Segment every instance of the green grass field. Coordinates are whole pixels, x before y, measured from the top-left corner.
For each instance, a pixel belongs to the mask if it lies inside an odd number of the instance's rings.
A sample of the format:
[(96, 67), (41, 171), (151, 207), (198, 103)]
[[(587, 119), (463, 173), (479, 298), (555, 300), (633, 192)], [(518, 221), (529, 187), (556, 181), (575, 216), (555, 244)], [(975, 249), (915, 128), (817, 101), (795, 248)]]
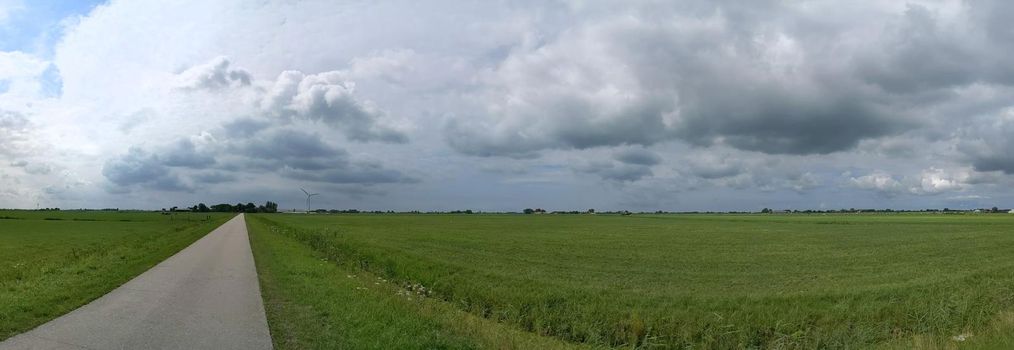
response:
[[(272, 332), (277, 348), (557, 348), (580, 347), (666, 348), (896, 348), (1007, 347), (1014, 332), (1014, 215), (894, 215), (687, 215), (631, 216), (581, 215), (252, 215), (247, 218)], [(961, 343), (951, 337), (966, 335)]]
[(58, 212), (0, 211), (0, 340), (27, 330), (72, 310), (106, 293), (172, 255), (220, 225), (233, 215), (220, 214), (178, 214), (172, 218), (157, 213), (64, 211)]

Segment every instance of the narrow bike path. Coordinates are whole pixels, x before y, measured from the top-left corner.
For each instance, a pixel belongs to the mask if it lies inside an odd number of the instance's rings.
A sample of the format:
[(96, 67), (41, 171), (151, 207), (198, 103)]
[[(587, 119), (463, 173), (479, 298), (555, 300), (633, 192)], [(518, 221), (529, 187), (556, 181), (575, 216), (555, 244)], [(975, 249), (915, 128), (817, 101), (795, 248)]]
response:
[(0, 350), (19, 349), (268, 349), (272, 347), (244, 216), (240, 214), (183, 250), (116, 289), (86, 305), (36, 328), (0, 343)]

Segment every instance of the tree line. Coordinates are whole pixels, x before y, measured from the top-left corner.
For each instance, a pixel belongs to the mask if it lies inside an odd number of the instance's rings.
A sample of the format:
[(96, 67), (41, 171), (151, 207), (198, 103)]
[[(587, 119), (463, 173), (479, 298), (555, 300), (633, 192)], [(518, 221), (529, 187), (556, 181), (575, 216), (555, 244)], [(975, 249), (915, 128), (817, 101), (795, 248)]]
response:
[(270, 201), (268, 201), (263, 205), (258, 206), (253, 203), (238, 203), (234, 205), (226, 203), (212, 205), (210, 207), (203, 203), (199, 203), (196, 205), (182, 209), (175, 207), (170, 208), (170, 211), (174, 212), (179, 211), (202, 212), (232, 212), (255, 213), (276, 213), (278, 210), (278, 204)]

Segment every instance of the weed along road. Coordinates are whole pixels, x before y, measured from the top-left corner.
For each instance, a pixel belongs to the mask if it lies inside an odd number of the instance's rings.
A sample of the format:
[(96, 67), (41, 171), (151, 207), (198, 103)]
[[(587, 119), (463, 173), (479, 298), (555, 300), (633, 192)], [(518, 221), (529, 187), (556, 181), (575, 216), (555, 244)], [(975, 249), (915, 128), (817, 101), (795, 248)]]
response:
[(272, 348), (244, 217), (240, 214), (183, 250), (118, 288), (82, 307), (36, 328), (0, 343), (0, 349), (266, 349)]

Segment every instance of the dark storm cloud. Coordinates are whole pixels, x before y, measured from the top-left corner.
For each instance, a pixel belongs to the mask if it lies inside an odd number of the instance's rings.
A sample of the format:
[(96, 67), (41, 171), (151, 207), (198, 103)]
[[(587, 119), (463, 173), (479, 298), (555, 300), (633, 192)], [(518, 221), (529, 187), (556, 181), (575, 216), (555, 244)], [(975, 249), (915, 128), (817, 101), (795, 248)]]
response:
[[(222, 138), (207, 137), (209, 143), (200, 147), (188, 138), (181, 139), (164, 148), (162, 152), (152, 154), (138, 148), (133, 148), (126, 154), (108, 161), (103, 170), (103, 175), (120, 190), (125, 187), (137, 187), (167, 191), (190, 191), (210, 185), (236, 180), (239, 174), (275, 174), (284, 178), (334, 184), (372, 185), (376, 184), (414, 182), (414, 179), (375, 163), (353, 160), (347, 151), (335, 147), (326, 142), (319, 134), (296, 130), (285, 127), (274, 127), (251, 120), (242, 120), (238, 122), (225, 123)], [(238, 126), (246, 129), (237, 133), (227, 132), (229, 126)]]
[(904, 120), (892, 119), (887, 114), (878, 112), (878, 106), (868, 106), (861, 97), (831, 96), (829, 102), (827, 97), (800, 97), (789, 91), (777, 91), (777, 86), (746, 88), (729, 85), (711, 90), (699, 100), (691, 97), (685, 106), (686, 117), (678, 132), (682, 138), (692, 143), (705, 146), (720, 142), (744, 150), (751, 150), (774, 154), (823, 154), (850, 149), (863, 139), (887, 135), (903, 130), (907, 124)]
[[(777, 21), (792, 11), (782, 12), (781, 16), (748, 18), (768, 15), (768, 11), (748, 11), (752, 6), (733, 5), (736, 20), (717, 26), (707, 23), (702, 27), (674, 25), (669, 17), (657, 23), (650, 20), (618, 25), (608, 31), (607, 37), (616, 41), (620, 60), (633, 66), (632, 73), (642, 94), (655, 97), (650, 102), (669, 95), (673, 109), (648, 108), (657, 112), (655, 119), (664, 120), (666, 112), (675, 114), (671, 128), (675, 137), (703, 146), (722, 143), (741, 149), (776, 154), (822, 154), (851, 149), (861, 140), (896, 133), (910, 125), (907, 113), (894, 101), (886, 99), (867, 89), (847, 72), (835, 67), (843, 60), (839, 57), (830, 57), (822, 51), (834, 48), (805, 38), (804, 28), (792, 28)], [(715, 17), (728, 19), (718, 12)], [(633, 138), (630, 143), (644, 143)]]
[(481, 96), (487, 104), (486, 113), (452, 118), (444, 129), (448, 144), (464, 154), (482, 156), (532, 157), (547, 149), (576, 149), (623, 145), (648, 145), (679, 139), (698, 146), (726, 145), (745, 150), (794, 155), (823, 154), (852, 150), (860, 142), (934, 126), (937, 120), (962, 117), (967, 111), (950, 111), (942, 116), (939, 107), (959, 98), (959, 90), (980, 84), (1008, 86), (1014, 83), (1014, 68), (1006, 60), (1014, 49), (1014, 33), (1008, 25), (1014, 18), (1009, 1), (966, 2), (956, 15), (914, 4), (894, 13), (843, 11), (839, 14), (816, 10), (830, 5), (814, 4), (815, 9), (802, 10), (790, 2), (698, 2), (694, 1), (611, 8), (578, 23), (543, 44), (515, 49), (487, 76), (492, 88)]
[(398, 171), (387, 169), (381, 167), (362, 164), (342, 164), (342, 167), (322, 170), (290, 168), (284, 169), (280, 172), (285, 176), (300, 180), (305, 180), (333, 184), (371, 184), (394, 183), (412, 183), (418, 181), (414, 179), (406, 177)]
[(1001, 171), (1007, 174), (1014, 174), (1014, 158), (1007, 153), (1001, 154), (992, 153), (987, 155), (980, 155), (973, 160), (972, 164), (977, 171), (982, 171), (986, 172), (991, 171)]
[[(981, 24), (985, 28), (985, 32), (991, 42), (1006, 44), (1004, 48), (1008, 54), (1013, 46), (1014, 48), (1014, 28), (1010, 24), (1014, 17), (1014, 3), (1004, 0), (981, 0), (968, 3), (971, 8), (971, 20)], [(1008, 68), (1008, 72), (1014, 73), (1014, 69), (1007, 65), (1003, 65)], [(1006, 78), (1014, 78), (1012, 75), (1007, 75)]]
[(998, 171), (1007, 174), (1014, 174), (1014, 152), (1010, 152), (1014, 147), (1014, 121), (1003, 121), (987, 125), (967, 128), (961, 132), (960, 141), (956, 147), (961, 152), (976, 171), (987, 172)]
[(975, 79), (977, 67), (968, 63), (978, 59), (959, 35), (939, 26), (932, 12), (921, 6), (909, 5), (899, 28), (892, 35), (885, 38), (882, 52), (871, 53), (860, 59), (861, 64), (856, 67), (859, 77), (894, 93), (911, 93), (954, 85), (967, 84)]
[(28, 119), (19, 113), (11, 111), (0, 110), (0, 155), (11, 156), (25, 155), (29, 151), (25, 146), (30, 140), (28, 133), (29, 131), (29, 123)]
[(157, 156), (161, 159), (163, 165), (171, 167), (183, 167), (199, 169), (207, 168), (216, 162), (215, 158), (211, 155), (203, 151), (197, 149), (192, 141), (188, 139), (181, 139)]
[(212, 171), (210, 172), (204, 172), (192, 174), (191, 178), (195, 180), (196, 182), (204, 184), (213, 184), (224, 183), (234, 181), (238, 179), (236, 175), (219, 171)]
[(623, 163), (637, 165), (642, 165), (649, 166), (658, 164), (661, 162), (661, 158), (656, 154), (644, 149), (633, 148), (617, 152), (614, 156), (615, 159)]
[(1008, 85), (1014, 84), (1014, 69), (1008, 62), (1009, 55), (1014, 49), (1014, 40), (1009, 24), (1014, 18), (1014, 8), (1009, 1), (977, 1), (964, 4), (967, 11), (958, 18), (949, 20), (930, 8), (918, 5), (909, 5), (897, 28), (887, 30), (884, 36), (875, 40), (880, 50), (862, 53), (857, 60), (855, 70), (860, 78), (894, 94), (917, 94), (977, 83)]
[(271, 167), (283, 176), (295, 179), (337, 184), (368, 184), (410, 182), (416, 181), (395, 170), (387, 169), (377, 164), (351, 160), (347, 151), (330, 146), (319, 135), (296, 130), (283, 129), (272, 131), (267, 135), (238, 142), (236, 146), (241, 153), (247, 156), (257, 165)]
[(235, 138), (240, 138), (249, 137), (269, 127), (271, 124), (266, 121), (249, 118), (242, 118), (226, 123), (222, 126), (222, 130), (228, 137)]
[(451, 119), (445, 126), (443, 132), (446, 141), (451, 147), (464, 154), (475, 156), (486, 157), (500, 156), (521, 159), (538, 157), (538, 152), (546, 146), (535, 143), (522, 136), (517, 132), (510, 132), (504, 136), (496, 134), (479, 136), (477, 130), (493, 128), (487, 125), (480, 125), (463, 120)]
[(326, 158), (343, 158), (348, 154), (344, 151), (337, 149), (325, 143), (319, 135), (290, 129), (281, 129), (272, 131), (266, 135), (261, 135), (234, 143), (233, 147), (236, 151), (253, 158), (278, 160), (293, 159)]
[(736, 176), (747, 172), (746, 165), (738, 161), (727, 159), (696, 159), (688, 164), (686, 170), (693, 175), (705, 179), (718, 179)]
[(577, 171), (596, 175), (606, 180), (622, 182), (634, 182), (653, 175), (650, 166), (613, 162), (592, 162), (584, 166), (574, 169)]
[(103, 167), (102, 174), (112, 183), (122, 188), (137, 186), (150, 189), (165, 191), (192, 191), (193, 189), (182, 182), (178, 176), (155, 155), (136, 147), (131, 147), (125, 155), (108, 160)]

